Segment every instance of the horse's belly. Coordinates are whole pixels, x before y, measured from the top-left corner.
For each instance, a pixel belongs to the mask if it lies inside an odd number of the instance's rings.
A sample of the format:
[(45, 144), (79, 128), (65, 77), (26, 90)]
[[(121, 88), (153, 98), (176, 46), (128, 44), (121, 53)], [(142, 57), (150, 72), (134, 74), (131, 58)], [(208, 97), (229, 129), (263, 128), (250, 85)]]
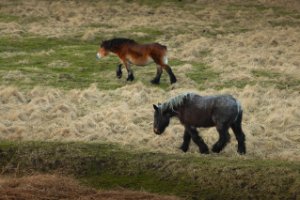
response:
[(187, 124), (191, 126), (198, 127), (200, 128), (201, 127), (205, 128), (215, 126), (215, 124), (211, 117), (209, 116), (205, 117), (205, 114), (201, 113), (196, 113), (198, 114), (193, 113), (195, 114), (191, 116), (190, 114), (184, 115), (184, 116), (181, 120), (181, 121), (183, 124)]
[(197, 127), (201, 127), (205, 128), (214, 126), (215, 125), (212, 119), (208, 118), (202, 119), (204, 118), (200, 119), (194, 122), (195, 125), (193, 126)]
[(144, 66), (149, 64), (154, 61), (153, 60), (151, 57), (143, 58), (134, 58), (130, 57), (129, 59), (128, 57), (129, 62), (135, 65)]

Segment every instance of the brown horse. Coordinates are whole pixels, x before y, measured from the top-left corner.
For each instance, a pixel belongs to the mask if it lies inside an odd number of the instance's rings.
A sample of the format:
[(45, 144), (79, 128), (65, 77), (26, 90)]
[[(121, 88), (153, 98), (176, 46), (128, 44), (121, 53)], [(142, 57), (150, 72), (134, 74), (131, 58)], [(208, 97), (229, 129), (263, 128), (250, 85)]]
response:
[(107, 40), (102, 42), (98, 51), (97, 55), (96, 55), (98, 59), (108, 55), (111, 52), (115, 54), (120, 58), (121, 64), (118, 65), (116, 73), (117, 77), (120, 78), (122, 77), (122, 72), (121, 68), (124, 64), (128, 73), (127, 81), (131, 81), (134, 80), (133, 72), (131, 68), (132, 64), (139, 66), (145, 66), (154, 61), (157, 65), (157, 72), (155, 78), (150, 82), (154, 84), (159, 84), (161, 75), (164, 68), (169, 75), (171, 84), (176, 83), (176, 78), (172, 71), (172, 70), (168, 64), (167, 53), (167, 47), (158, 43), (143, 44), (139, 44), (133, 40), (124, 38), (114, 38), (116, 39)]

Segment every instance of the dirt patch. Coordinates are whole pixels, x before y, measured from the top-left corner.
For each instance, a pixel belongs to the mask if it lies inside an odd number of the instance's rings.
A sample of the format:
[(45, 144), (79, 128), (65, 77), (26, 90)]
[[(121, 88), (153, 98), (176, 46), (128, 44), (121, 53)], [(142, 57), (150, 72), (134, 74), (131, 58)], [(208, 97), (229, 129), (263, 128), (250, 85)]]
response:
[(100, 191), (82, 186), (76, 180), (71, 178), (54, 175), (36, 175), (20, 178), (13, 178), (1, 177), (0, 182), (0, 199), (12, 200), (15, 199), (30, 199), (34, 200), (47, 199), (83, 199), (116, 200), (137, 200), (135, 199), (144, 200), (175, 200), (180, 198), (168, 196), (163, 196), (152, 194), (145, 192), (136, 192), (127, 190), (109, 191)]

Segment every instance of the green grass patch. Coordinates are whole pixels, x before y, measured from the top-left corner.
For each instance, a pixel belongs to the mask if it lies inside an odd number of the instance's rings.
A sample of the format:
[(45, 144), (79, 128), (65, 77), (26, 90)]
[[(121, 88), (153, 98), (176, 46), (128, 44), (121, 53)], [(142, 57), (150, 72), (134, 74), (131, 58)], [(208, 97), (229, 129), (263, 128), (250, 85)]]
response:
[[(34, 87), (35, 85), (44, 86), (52, 86), (64, 89), (83, 88), (89, 87), (91, 83), (96, 83), (100, 89), (114, 89), (123, 85), (126, 82), (116, 79), (115, 72), (119, 59), (115, 56), (110, 56), (99, 61), (97, 61), (95, 56), (98, 48), (98, 44), (90, 44), (90, 42), (83, 42), (79, 40), (71, 39), (37, 38), (29, 37), (13, 40), (9, 38), (0, 38), (0, 47), (2, 59), (0, 61), (0, 83), (4, 85), (15, 85), (25, 89)], [(21, 78), (13, 77), (7, 78), (7, 74), (13, 74), (16, 72), (21, 73)], [(126, 73), (125, 71), (122, 79), (125, 79)]]
[(298, 91), (300, 88), (300, 80), (290, 76), (283, 73), (276, 72), (264, 70), (252, 70), (252, 75), (253, 73), (254, 77), (261, 78), (263, 79), (259, 81), (259, 84), (261, 84), (265, 86), (274, 86), (279, 89), (285, 90), (286, 89), (290, 89)]
[[(126, 82), (127, 72), (123, 66), (123, 76), (121, 80), (117, 79), (115, 73), (116, 67), (119, 62), (118, 56), (112, 55), (97, 61), (95, 56), (98, 49), (98, 42), (86, 42), (72, 38), (56, 39), (58, 38), (50, 38), (30, 37), (28, 36), (23, 38), (15, 39), (4, 37), (0, 38), (0, 47), (2, 59), (0, 61), (0, 84), (5, 85), (14, 85), (24, 89), (30, 89), (36, 86), (46, 86), (55, 87), (63, 89), (86, 88), (95, 83), (99, 89), (114, 89), (131, 83)], [(149, 86), (153, 86), (150, 82), (154, 77), (156, 73), (156, 66), (154, 63), (144, 67), (132, 66), (135, 75), (136, 81), (140, 81)], [(158, 87), (165, 89), (169, 87), (170, 83), (167, 73), (163, 73), (160, 85), (156, 85), (153, 87)], [(177, 59), (171, 59), (170, 66), (174, 68), (185, 63)], [(158, 35), (162, 33), (153, 29), (141, 28), (140, 31), (154, 31), (149, 35)], [(147, 37), (138, 39), (143, 41), (147, 40)], [(202, 55), (207, 55), (209, 52), (203, 52)]]
[(122, 187), (137, 190), (145, 190), (151, 192), (176, 195), (189, 199), (270, 199), (278, 198), (285, 199), (289, 199), (294, 198), (300, 195), (298, 188), (300, 187), (300, 162), (291, 162), (271, 160), (263, 160), (235, 158), (231, 158), (213, 155), (205, 156), (186, 154), (169, 154), (145, 152), (139, 152), (115, 145), (111, 144), (85, 143), (34, 142), (8, 142), (2, 141), (0, 144), (0, 161), (1, 173), (6, 175), (13, 174), (19, 176), (38, 172), (41, 173), (59, 173), (76, 176), (83, 184), (97, 188), (101, 188), (112, 189)]
[[(15, 39), (4, 37), (0, 38), (0, 47), (1, 53), (0, 66), (0, 84), (5, 85), (14, 85), (24, 89), (30, 89), (35, 86), (46, 86), (55, 87), (63, 89), (86, 88), (95, 83), (99, 89), (114, 89), (131, 83), (126, 83), (127, 72), (123, 68), (123, 76), (121, 80), (117, 79), (115, 73), (116, 67), (119, 62), (117, 56), (112, 55), (97, 61), (95, 55), (99, 45), (90, 41), (86, 42), (72, 38), (66, 39), (30, 37), (28, 36), (23, 38)], [(280, 89), (286, 89), (299, 90), (300, 80), (283, 74), (261, 70), (255, 70), (251, 73), (260, 80), (234, 80), (220, 81), (221, 73), (214, 71), (210, 67), (203, 63), (192, 62), (193, 70), (186, 75), (196, 82), (200, 90), (210, 88), (220, 89), (231, 87), (243, 88), (248, 84), (253, 84), (258, 83), (267, 86), (275, 86)], [(140, 81), (149, 86), (153, 86), (149, 81), (154, 78), (156, 71), (156, 66), (154, 63), (150, 65), (143, 67), (132, 66), (135, 75), (136, 81)], [(159, 87), (163, 89), (168, 89), (170, 82), (167, 73), (163, 73), (160, 85), (153, 87)], [(177, 59), (170, 59), (170, 65), (175, 72), (177, 67), (186, 63)], [(199, 57), (206, 57), (210, 55), (210, 51), (205, 51), (199, 52)], [(142, 28), (141, 30), (150, 31), (150, 30)], [(161, 34), (158, 30), (157, 35)]]
[(254, 85), (255, 83), (255, 81), (251, 80), (227, 80), (229, 81), (225, 81), (217, 83), (215, 86), (216, 89), (219, 90), (226, 88), (234, 87), (239, 88), (243, 88), (248, 85)]
[(256, 2), (245, 2), (240, 4), (232, 3), (227, 5), (226, 10), (231, 11), (235, 11), (233, 12), (240, 11), (245, 11), (259, 13), (264, 12), (270, 9), (270, 7), (265, 6)]
[(20, 17), (12, 15), (1, 13), (0, 16), (0, 22), (10, 22), (17, 21), (19, 18)]
[(216, 72), (209, 68), (210, 67), (203, 63), (192, 63), (193, 67), (193, 69), (191, 72), (187, 73), (187, 76), (197, 83), (199, 85), (199, 89), (207, 89), (208, 87), (206, 85), (207, 82), (214, 82), (218, 81), (219, 73)]
[(300, 23), (300, 21), (283, 20), (282, 20), (278, 21), (271, 21), (267, 22), (273, 27), (277, 27), (279, 26), (284, 27), (299, 27)]
[(300, 87), (300, 79), (297, 79), (286, 74), (264, 70), (252, 70), (251, 72), (255, 79), (243, 79), (221, 80), (221, 73), (215, 71), (211, 69), (207, 65), (199, 63), (193, 63), (194, 69), (186, 75), (197, 83), (200, 90), (209, 88), (213, 88), (219, 90), (226, 88), (234, 87), (239, 88), (243, 88), (248, 85), (252, 85), (259, 84), (265, 87), (275, 87), (281, 90), (289, 89), (290, 90), (299, 91)]
[(203, 63), (193, 63), (193, 70), (186, 75), (193, 80), (198, 84), (199, 90), (203, 90), (207, 89), (212, 88), (219, 90), (226, 88), (234, 87), (239, 88), (244, 88), (246, 85), (255, 83), (253, 82), (255, 81), (245, 80), (240, 80), (220, 81), (220, 79), (221, 73), (215, 71), (210, 68), (210, 67)]
[(203, 63), (192, 63), (194, 69), (186, 75), (193, 80), (198, 84), (199, 90), (204, 90), (209, 88), (213, 88), (219, 90), (226, 88), (234, 87), (239, 88), (243, 88), (248, 85), (252, 85), (259, 84), (265, 87), (275, 87), (281, 90), (285, 90), (287, 89), (297, 91), (300, 89), (300, 79), (297, 79), (286, 74), (264, 70), (252, 70), (251, 72), (255, 79), (246, 79), (238, 80), (240, 79), (224, 80), (221, 79), (221, 73), (213, 70), (210, 67)]
[(145, 5), (155, 8), (169, 4), (177, 6), (181, 6), (185, 5), (185, 2), (181, 0), (166, 0), (162, 1), (158, 0), (126, 0), (126, 2), (131, 3), (133, 2), (138, 3), (142, 5)]

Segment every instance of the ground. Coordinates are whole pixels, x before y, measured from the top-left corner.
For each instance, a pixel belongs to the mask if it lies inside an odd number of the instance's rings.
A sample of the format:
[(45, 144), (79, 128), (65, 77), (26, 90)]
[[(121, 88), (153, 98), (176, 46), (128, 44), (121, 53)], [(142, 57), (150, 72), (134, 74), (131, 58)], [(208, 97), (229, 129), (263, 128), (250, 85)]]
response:
[[(105, 1), (21, 1), (17, 0), (9, 1), (0, 0), (0, 138), (2, 142), (0, 156), (10, 155), (16, 160), (23, 156), (10, 153), (24, 151), (39, 146), (41, 141), (48, 142), (55, 146), (65, 146), (72, 142), (86, 145), (84, 149), (96, 144), (114, 144), (112, 148), (130, 155), (136, 154), (142, 157), (152, 153), (157, 156), (164, 165), (157, 166), (159, 173), (154, 167), (135, 157), (129, 156), (143, 171), (190, 183), (201, 188), (176, 192), (163, 184), (161, 190), (155, 189), (156, 182), (150, 178), (149, 174), (143, 175), (152, 184), (144, 183), (145, 190), (188, 198), (219, 198), (215, 185), (222, 188), (222, 194), (231, 198), (241, 197), (232, 193), (237, 187), (245, 197), (252, 198), (251, 193), (262, 195), (266, 193), (276, 196), (283, 194), (288, 198), (299, 198), (299, 193), (296, 189), (299, 185), (300, 139), (300, 60), (300, 3), (295, 0), (284, 1), (278, 0), (257, 0), (251, 1), (227, 0), (210, 2), (205, 0), (191, 1), (151, 1), (146, 0), (109, 2)], [(236, 141), (232, 134), (231, 141), (221, 154), (200, 155), (194, 144), (186, 155), (179, 150), (182, 139), (183, 128), (177, 120), (172, 120), (171, 124), (163, 135), (157, 136), (152, 132), (153, 111), (152, 104), (165, 101), (176, 95), (188, 91), (192, 91), (202, 95), (220, 94), (229, 93), (239, 99), (244, 111), (243, 129), (246, 134), (247, 155), (241, 156), (236, 153)], [(154, 64), (144, 67), (133, 67), (136, 80), (132, 82), (126, 82), (126, 73), (123, 69), (123, 79), (117, 79), (115, 74), (118, 58), (112, 55), (97, 62), (95, 57), (101, 41), (115, 37), (128, 37), (142, 43), (151, 42), (158, 42), (168, 46), (169, 63), (178, 79), (178, 83), (170, 85), (167, 73), (163, 73), (160, 86), (151, 85), (150, 80), (155, 76), (156, 68)], [(116, 171), (123, 174), (119, 179), (107, 172), (106, 179), (114, 178), (109, 189), (120, 186), (137, 190), (138, 178), (129, 183), (126, 177), (140, 172), (131, 172), (134, 167), (130, 166), (122, 173), (123, 163), (128, 160), (121, 157)], [(80, 176), (73, 171), (65, 175), (73, 175), (89, 186), (103, 188), (107, 182)], [(218, 135), (215, 129), (200, 129), (201, 134), (210, 147), (217, 139)], [(33, 165), (31, 160), (19, 165), (23, 168), (16, 174), (23, 177)], [(36, 172), (43, 173), (62, 173), (62, 169), (37, 167)], [(5, 168), (16, 168), (19, 164), (14, 161), (11, 167), (8, 160), (1, 163), (3, 173), (13, 173)], [(187, 165), (186, 172), (178, 171), (180, 164)], [(231, 186), (226, 189), (223, 184), (230, 180), (234, 180)], [(246, 173), (253, 174), (253, 181), (247, 178)], [(75, 152), (73, 156), (86, 160)], [(264, 179), (269, 176), (274, 178), (269, 182)], [(263, 187), (258, 191), (258, 183), (263, 183)], [(205, 170), (209, 176), (199, 175)], [(14, 143), (21, 145), (19, 151)], [(225, 182), (218, 180), (219, 176), (223, 178)], [(14, 147), (7, 148), (7, 143)], [(84, 169), (89, 172), (89, 166)], [(171, 163), (173, 167), (166, 167)]]

